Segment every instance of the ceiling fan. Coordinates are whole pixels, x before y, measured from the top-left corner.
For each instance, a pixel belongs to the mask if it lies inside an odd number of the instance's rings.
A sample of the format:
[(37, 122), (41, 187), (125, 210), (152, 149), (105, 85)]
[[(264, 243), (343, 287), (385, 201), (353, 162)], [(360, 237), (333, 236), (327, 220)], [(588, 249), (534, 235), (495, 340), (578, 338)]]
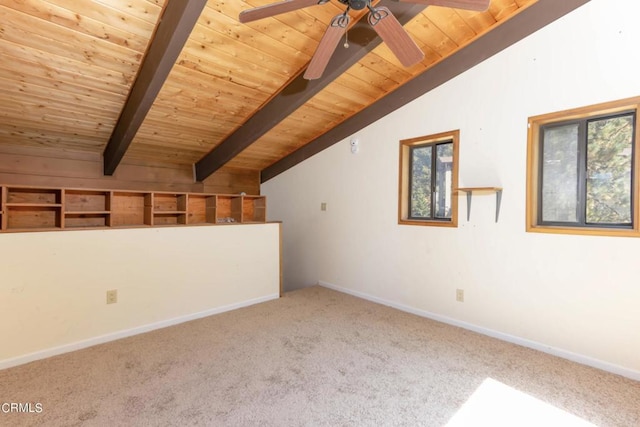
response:
[[(304, 79), (311, 80), (319, 78), (324, 71), (343, 34), (347, 31), (350, 21), (349, 10), (361, 10), (365, 8), (369, 10), (367, 21), (403, 65), (409, 67), (419, 62), (424, 58), (424, 54), (387, 7), (382, 6), (374, 7), (371, 0), (336, 0), (346, 6), (345, 12), (334, 17), (321, 40), (304, 74)], [(284, 0), (279, 2), (242, 11), (239, 16), (240, 22), (245, 23), (316, 5), (321, 5), (329, 2), (329, 0)], [(481, 11), (488, 8), (490, 0), (392, 0), (395, 1)]]

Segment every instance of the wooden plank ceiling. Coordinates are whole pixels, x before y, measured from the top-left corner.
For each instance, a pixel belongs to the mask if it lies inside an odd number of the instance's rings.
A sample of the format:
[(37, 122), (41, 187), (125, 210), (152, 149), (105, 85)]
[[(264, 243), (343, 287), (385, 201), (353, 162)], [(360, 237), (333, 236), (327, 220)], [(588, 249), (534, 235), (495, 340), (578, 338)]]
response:
[[(405, 69), (385, 45), (373, 40), (365, 47), (339, 45), (334, 60), (344, 61), (344, 71), (334, 64), (335, 75), (316, 83), (300, 79), (332, 17), (345, 11), (337, 1), (245, 24), (238, 23), (238, 14), (243, 10), (275, 2), (271, 0), (224, 1), (208, 0), (176, 60), (124, 154), (124, 160), (197, 166), (201, 180), (221, 166), (261, 171), (265, 170), (349, 119), (500, 25), (535, 4), (537, 0), (492, 0), (486, 12), (474, 12), (433, 6), (427, 7), (381, 0), (395, 12), (406, 15), (406, 29), (426, 55), (423, 62)], [(149, 48), (165, 6), (165, 0), (0, 0), (0, 144), (52, 148), (65, 151), (104, 153)], [(364, 12), (351, 11), (352, 23), (357, 22)], [(260, 122), (262, 110), (273, 122)], [(273, 114), (278, 107), (287, 114)]]

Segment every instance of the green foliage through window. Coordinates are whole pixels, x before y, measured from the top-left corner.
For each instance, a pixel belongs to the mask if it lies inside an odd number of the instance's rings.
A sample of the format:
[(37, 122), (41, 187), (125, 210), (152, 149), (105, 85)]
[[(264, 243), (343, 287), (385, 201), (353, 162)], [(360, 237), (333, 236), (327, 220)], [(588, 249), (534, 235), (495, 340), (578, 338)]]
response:
[(430, 219), (447, 220), (451, 218), (453, 158), (453, 141), (446, 141), (415, 146), (410, 149), (411, 174), (410, 185), (410, 218), (417, 219)]

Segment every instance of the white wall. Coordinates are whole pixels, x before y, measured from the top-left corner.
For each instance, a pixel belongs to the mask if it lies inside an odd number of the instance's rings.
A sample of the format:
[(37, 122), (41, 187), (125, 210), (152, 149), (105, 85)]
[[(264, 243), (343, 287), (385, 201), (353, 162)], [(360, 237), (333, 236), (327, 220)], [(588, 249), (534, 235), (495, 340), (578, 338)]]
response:
[[(525, 233), (525, 199), (527, 120), (530, 116), (639, 95), (638, 54), (640, 3), (636, 0), (593, 0), (585, 6), (359, 132), (360, 153), (351, 155), (347, 139), (262, 185), (262, 193), (268, 196), (270, 219), (283, 221), (283, 247), (285, 290), (322, 282), (355, 293), (529, 344), (640, 379), (640, 239)], [(466, 221), (465, 197), (461, 196), (458, 229), (397, 225), (399, 140), (460, 128), (460, 186), (504, 186), (500, 222), (494, 223), (495, 196), (475, 196), (470, 221)], [(455, 288), (465, 289), (465, 303), (455, 302)], [(328, 211), (320, 212), (320, 202), (328, 203)]]
[[(278, 297), (280, 284), (279, 224), (185, 227), (70, 231), (0, 234), (0, 369), (36, 359), (246, 305)], [(106, 290), (118, 289), (118, 303), (106, 305)]]

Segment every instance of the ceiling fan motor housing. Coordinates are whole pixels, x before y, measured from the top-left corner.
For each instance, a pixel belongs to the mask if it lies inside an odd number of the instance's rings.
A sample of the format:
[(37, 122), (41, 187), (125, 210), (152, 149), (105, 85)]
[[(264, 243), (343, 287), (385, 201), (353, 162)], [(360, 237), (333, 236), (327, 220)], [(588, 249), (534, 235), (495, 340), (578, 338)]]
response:
[(349, 5), (351, 9), (357, 10), (361, 10), (365, 8), (369, 4), (369, 0), (348, 0), (348, 5)]

